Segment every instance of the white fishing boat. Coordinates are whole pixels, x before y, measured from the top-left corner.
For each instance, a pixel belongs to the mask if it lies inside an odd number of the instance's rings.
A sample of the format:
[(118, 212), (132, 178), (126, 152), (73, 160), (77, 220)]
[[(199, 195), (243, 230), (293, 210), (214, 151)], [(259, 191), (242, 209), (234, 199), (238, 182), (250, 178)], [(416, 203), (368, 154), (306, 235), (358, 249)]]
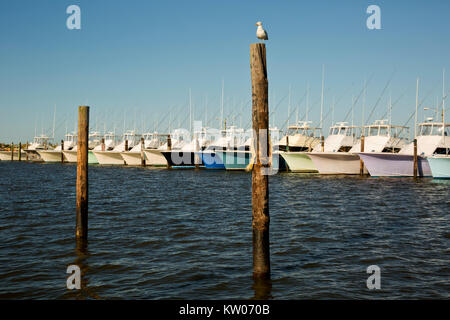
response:
[(221, 158), (217, 153), (218, 152), (237, 150), (238, 146), (244, 144), (244, 130), (240, 128), (234, 126), (230, 126), (224, 130), (220, 131), (220, 136), (213, 141), (205, 150), (199, 152), (202, 159), (202, 162), (207, 169), (225, 169), (225, 166)]
[(28, 148), (24, 150), (29, 160), (34, 161), (42, 161), (42, 159), (39, 155), (37, 151), (40, 150), (49, 150), (54, 149), (50, 146), (49, 142), (51, 139), (47, 136), (43, 134), (42, 135), (34, 137), (33, 142), (32, 144), (28, 146)]
[(313, 150), (320, 142), (320, 127), (313, 127), (310, 125), (311, 121), (299, 121), (297, 124), (289, 126), (288, 129), (287, 135), (281, 139), (277, 144), (278, 144), (279, 153), (285, 161), (290, 171), (295, 172), (313, 173), (318, 172), (316, 168), (307, 153)]
[[(363, 133), (365, 137), (364, 150), (368, 153), (395, 154), (399, 152), (402, 147), (406, 144), (407, 140), (404, 136), (407, 136), (408, 127), (393, 125), (386, 120), (377, 120), (372, 124), (364, 127)], [(361, 140), (357, 140), (348, 152), (324, 152), (322, 155), (320, 152), (314, 153), (308, 153), (321, 169), (320, 173), (327, 174), (346, 174), (351, 175), (360, 173), (360, 159), (359, 154), (361, 151)]]
[[(1, 150), (0, 153), (0, 161), (9, 161), (13, 160), (14, 161), (18, 161), (19, 159), (19, 151), (17, 147), (15, 147), (13, 152), (10, 150)], [(26, 160), (27, 154), (24, 150), (20, 150), (21, 161), (22, 160)], [(10, 154), (14, 153), (13, 154), (13, 155)]]
[(193, 168), (197, 166), (203, 166), (201, 157), (199, 153), (208, 147), (211, 142), (211, 138), (208, 132), (207, 128), (202, 128), (194, 132), (193, 139), (185, 142), (181, 148), (176, 147), (171, 150), (160, 151), (165, 158), (169, 166), (173, 168)]
[(313, 150), (307, 154), (320, 174), (355, 174), (359, 173), (359, 156), (349, 156), (348, 153), (358, 141), (355, 137), (356, 127), (348, 125), (347, 122), (339, 122), (330, 128), (328, 137), (324, 140), (324, 148), (323, 152), (321, 144), (317, 144)]
[[(65, 162), (66, 160), (62, 152), (62, 148), (61, 145), (57, 145), (53, 150), (37, 150), (38, 153), (44, 162), (61, 162), (62, 156)], [(74, 147), (76, 146), (77, 137), (75, 133), (69, 133), (65, 135), (64, 142), (64, 149), (70, 150)]]
[[(426, 122), (418, 124), (417, 148), (418, 162), (418, 177), (431, 177), (432, 173), (427, 158), (434, 155), (445, 154), (447, 149), (450, 148), (450, 124), (446, 124), (435, 122)], [(398, 153), (364, 152), (359, 154), (371, 176), (383, 176), (398, 177), (413, 176), (414, 160), (414, 143), (410, 143), (402, 148)]]
[[(124, 133), (122, 142), (116, 146), (111, 150), (106, 149), (106, 140), (105, 143), (105, 150), (101, 151), (102, 146), (97, 146), (93, 151), (94, 154), (100, 165), (124, 165), (125, 163), (121, 154), (122, 152), (131, 150), (136, 144), (138, 144), (140, 139), (140, 135), (135, 133), (134, 131), (128, 131)], [(95, 150), (99, 147), (100, 147), (100, 150)]]
[[(88, 163), (90, 164), (94, 164), (98, 163), (98, 162), (95, 157), (95, 156), (92, 152), (93, 149), (98, 146), (101, 145), (102, 136), (100, 132), (95, 131), (89, 134), (88, 151), (89, 149), (88, 156)], [(77, 145), (76, 145), (70, 150), (63, 150), (63, 153), (66, 160), (70, 163), (76, 163), (77, 161)]]
[[(168, 146), (167, 139), (169, 135), (167, 134), (158, 134), (159, 142), (160, 146), (156, 148), (147, 148), (144, 150), (146, 159), (146, 165), (154, 167), (167, 167), (168, 163), (165, 157), (162, 152), (168, 151)], [(182, 129), (176, 129), (170, 134), (171, 146), (171, 150), (177, 150), (182, 148), (186, 143), (188, 137), (188, 133)], [(165, 143), (160, 139), (166, 139)]]
[(134, 166), (141, 165), (141, 159), (143, 156), (145, 161), (147, 166), (147, 158), (144, 150), (149, 149), (157, 149), (161, 144), (160, 140), (157, 133), (144, 133), (142, 136), (144, 140), (144, 147), (142, 150), (142, 144), (139, 142), (129, 151), (122, 152), (121, 155), (126, 164)]

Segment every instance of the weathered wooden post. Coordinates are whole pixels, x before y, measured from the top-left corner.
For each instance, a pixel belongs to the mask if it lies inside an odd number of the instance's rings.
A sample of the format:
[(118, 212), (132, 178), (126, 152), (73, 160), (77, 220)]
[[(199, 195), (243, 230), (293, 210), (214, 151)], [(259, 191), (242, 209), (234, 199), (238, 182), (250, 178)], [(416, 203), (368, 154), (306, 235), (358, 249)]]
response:
[[(363, 134), (361, 137), (361, 144), (360, 148), (361, 152), (364, 152), (365, 144), (365, 138)], [(364, 163), (361, 157), (360, 160), (360, 175), (363, 176), (364, 174)]]
[[(30, 160), (29, 159), (28, 152), (26, 152), (26, 161)], [(26, 149), (24, 150), (28, 150), (29, 146), (28, 140), (26, 144)]]
[(321, 136), (321, 152), (324, 152), (324, 136)]
[(11, 161), (15, 160), (14, 159), (14, 145), (12, 141), (11, 143), (10, 149), (11, 151)]
[(64, 141), (62, 138), (61, 143), (61, 163), (65, 162), (64, 161), (64, 153), (63, 155), (64, 147)]
[(18, 161), (21, 161), (22, 160), (21, 155), (22, 151), (21, 153), (22, 149), (22, 145), (20, 141), (19, 143), (19, 150), (18, 157)]
[[(252, 117), (256, 158), (253, 166), (252, 175), (252, 218), (253, 240), (253, 277), (256, 279), (270, 279), (270, 273), (269, 225), (270, 223), (269, 210), (269, 199), (268, 176), (264, 169), (268, 166), (268, 161), (262, 161), (264, 156), (266, 159), (269, 148), (268, 137), (268, 80), (267, 75), (266, 52), (265, 44), (260, 43), (250, 44), (251, 66), (252, 92)], [(261, 139), (261, 135), (266, 135), (266, 138)]]
[[(167, 150), (170, 151), (172, 150), (172, 145), (171, 138), (170, 134), (168, 134), (167, 141)], [(168, 161), (168, 167), (170, 170), (171, 166), (170, 161)]]
[(141, 137), (141, 142), (140, 140), (141, 146), (141, 151), (140, 155), (141, 159), (141, 166), (144, 166), (144, 168), (146, 164), (145, 161), (145, 155), (144, 150), (145, 146), (145, 142), (143, 137)]
[(128, 151), (128, 141), (126, 138), (125, 142), (124, 151)]
[(414, 159), (413, 170), (413, 174), (414, 178), (417, 178), (418, 170), (418, 165), (417, 148), (417, 139), (415, 139), (413, 140), (414, 148), (414, 156), (413, 154)]
[(102, 138), (101, 143), (101, 151), (105, 151), (105, 140), (106, 139)]
[(197, 137), (195, 140), (195, 145), (194, 160), (195, 168), (198, 169), (199, 169), (200, 163), (201, 161), (200, 157), (198, 153), (200, 150), (199, 142)]
[[(289, 152), (289, 136), (287, 133), (286, 138), (286, 152)], [(286, 168), (286, 172), (289, 172), (289, 168), (287, 164), (287, 163), (285, 164)], [(279, 154), (279, 159), (281, 159), (281, 157)]]
[(88, 231), (88, 145), (89, 111), (89, 106), (80, 106), (78, 110), (78, 131), (77, 154), (77, 182), (76, 186), (77, 196), (76, 223), (76, 239), (87, 239)]

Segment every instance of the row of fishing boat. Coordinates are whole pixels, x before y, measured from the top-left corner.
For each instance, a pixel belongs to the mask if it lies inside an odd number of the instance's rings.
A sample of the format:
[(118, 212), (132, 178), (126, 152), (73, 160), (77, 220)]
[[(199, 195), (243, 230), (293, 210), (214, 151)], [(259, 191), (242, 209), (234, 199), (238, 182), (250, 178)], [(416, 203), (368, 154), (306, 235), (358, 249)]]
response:
[[(374, 177), (404, 177), (413, 176), (415, 163), (415, 143), (408, 140), (409, 132), (407, 127), (395, 125), (386, 120), (376, 120), (373, 124), (361, 127), (352, 126), (345, 122), (337, 122), (330, 129), (326, 140), (320, 137), (321, 128), (312, 126), (310, 121), (301, 121), (289, 126), (284, 136), (277, 127), (268, 129), (268, 155), (270, 159), (271, 172), (286, 171), (332, 175), (358, 175), (362, 171)], [(89, 163), (104, 165), (141, 165), (177, 168), (201, 168), (219, 170), (250, 170), (256, 158), (253, 132), (232, 126), (221, 130), (203, 127), (195, 129), (192, 135), (185, 129), (176, 129), (169, 134), (153, 133), (138, 134), (134, 131), (127, 131), (120, 137), (111, 132), (102, 135), (98, 132), (92, 132), (89, 136)], [(421, 177), (450, 178), (450, 124), (429, 121), (417, 124), (416, 144), (417, 175)], [(61, 145), (53, 148), (49, 146), (48, 137), (42, 135), (35, 138), (33, 144), (21, 151), (26, 158), (48, 162), (77, 162), (76, 133), (68, 133)], [(11, 160), (11, 151), (0, 151), (0, 160)], [(19, 159), (17, 151), (12, 158)]]

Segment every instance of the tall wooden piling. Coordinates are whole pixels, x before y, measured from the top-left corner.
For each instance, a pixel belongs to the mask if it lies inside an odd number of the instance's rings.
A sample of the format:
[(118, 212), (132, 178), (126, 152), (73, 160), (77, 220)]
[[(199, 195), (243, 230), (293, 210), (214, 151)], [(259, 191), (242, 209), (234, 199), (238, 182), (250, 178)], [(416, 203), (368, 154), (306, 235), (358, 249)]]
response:
[(14, 159), (14, 145), (12, 141), (11, 143), (10, 149), (11, 151), (11, 161), (15, 160)]
[(125, 140), (125, 142), (124, 151), (128, 151), (128, 140)]
[[(286, 138), (286, 152), (289, 152), (289, 136), (287, 133)], [(286, 168), (286, 172), (289, 172), (289, 168), (287, 164), (287, 162), (285, 166)], [(281, 157), (279, 154), (279, 159), (281, 159)]]
[[(363, 134), (361, 137), (361, 144), (360, 151), (363, 152), (364, 152), (365, 146), (365, 138)], [(360, 175), (363, 176), (364, 174), (364, 163), (361, 157), (360, 160)]]
[[(268, 166), (267, 156), (269, 148), (268, 133), (269, 116), (268, 115), (268, 83), (266, 57), (266, 49), (265, 44), (260, 43), (250, 44), (251, 68), (252, 90), (252, 117), (256, 157), (252, 172), (252, 218), (253, 240), (253, 277), (256, 279), (270, 279), (270, 262), (269, 229), (270, 220), (269, 213), (269, 199), (268, 176), (264, 169)], [(265, 134), (265, 139), (260, 138)]]
[(321, 136), (321, 152), (324, 152), (324, 136)]
[[(26, 161), (30, 160), (29, 159), (28, 152), (26, 152)], [(28, 140), (26, 144), (26, 149), (24, 150), (28, 150), (29, 146)]]
[(102, 138), (101, 143), (101, 151), (105, 151), (106, 147), (105, 149), (105, 140), (106, 139)]
[(89, 106), (80, 106), (78, 110), (78, 131), (77, 154), (77, 182), (76, 186), (77, 196), (76, 223), (76, 239), (87, 239), (88, 231), (88, 145), (89, 111)]
[(417, 148), (417, 139), (415, 139), (413, 140), (414, 148), (414, 153), (413, 158), (414, 156), (413, 165), (413, 174), (414, 178), (417, 178), (418, 170), (418, 165)]
[(145, 155), (144, 151), (145, 147), (145, 142), (143, 137), (142, 137), (140, 142), (141, 144), (141, 150), (140, 154), (141, 160), (141, 166), (145, 166), (146, 165), (145, 160)]
[[(168, 134), (167, 139), (167, 150), (170, 151), (172, 150), (172, 143), (170, 134)], [(171, 168), (171, 165), (169, 161), (168, 162), (168, 168)]]
[(20, 141), (19, 143), (19, 147), (18, 151), (19, 149), (18, 157), (18, 161), (21, 161), (22, 160), (21, 156), (22, 154), (21, 149), (22, 151), (22, 145)]
[(64, 147), (64, 141), (62, 138), (61, 143), (61, 163), (65, 162), (64, 161), (64, 153), (63, 155)]

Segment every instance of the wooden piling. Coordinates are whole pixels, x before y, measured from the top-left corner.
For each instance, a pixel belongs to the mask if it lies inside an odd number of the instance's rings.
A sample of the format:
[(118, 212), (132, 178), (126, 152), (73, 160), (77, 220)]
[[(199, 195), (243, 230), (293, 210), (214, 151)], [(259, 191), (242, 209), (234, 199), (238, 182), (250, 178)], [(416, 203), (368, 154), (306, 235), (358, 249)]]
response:
[(15, 160), (14, 159), (14, 145), (12, 141), (11, 143), (10, 149), (11, 151), (11, 161)]
[(78, 110), (78, 131), (77, 154), (77, 182), (76, 186), (77, 196), (76, 223), (76, 239), (87, 239), (88, 231), (88, 150), (89, 106), (80, 106)]
[[(172, 150), (172, 145), (171, 138), (170, 134), (168, 134), (167, 141), (167, 150), (170, 151)], [(168, 162), (168, 168), (171, 168), (171, 165), (169, 161)]]
[(141, 166), (144, 166), (144, 168), (146, 164), (145, 161), (145, 152), (144, 154), (145, 142), (143, 137), (142, 137), (140, 142), (141, 144), (141, 151), (140, 155), (141, 159)]
[(19, 150), (18, 157), (18, 161), (21, 161), (22, 160), (21, 155), (22, 145), (20, 141), (19, 144)]
[(64, 153), (63, 155), (64, 147), (64, 140), (61, 140), (61, 163), (65, 162), (64, 161)]
[[(287, 133), (286, 138), (286, 152), (289, 152), (289, 136)], [(287, 164), (287, 162), (285, 166), (286, 168), (286, 172), (289, 172), (289, 168)], [(281, 156), (279, 156), (279, 159), (281, 159)]]
[(417, 147), (417, 139), (415, 139), (413, 140), (414, 148), (414, 153), (413, 158), (414, 156), (413, 170), (413, 174), (414, 178), (417, 178), (418, 170), (418, 164)]
[[(365, 146), (365, 138), (363, 134), (361, 137), (361, 144), (360, 151), (363, 152), (364, 152)], [(360, 175), (363, 176), (364, 174), (364, 163), (361, 157), (360, 160)]]
[(198, 158), (200, 157), (197, 152), (201, 151), (200, 150), (199, 142), (197, 137), (195, 140), (195, 148), (194, 157), (195, 168), (198, 169), (199, 169), (200, 165), (200, 161), (202, 161)]
[(321, 136), (321, 152), (324, 152), (324, 136)]
[(125, 140), (125, 142), (124, 151), (128, 151), (128, 140)]
[[(269, 198), (268, 175), (263, 172), (269, 161), (262, 161), (267, 155), (269, 149), (268, 132), (269, 117), (268, 114), (268, 80), (267, 75), (266, 52), (265, 44), (260, 43), (250, 44), (251, 68), (252, 90), (252, 118), (254, 135), (256, 157), (252, 172), (252, 218), (253, 240), (253, 277), (256, 279), (270, 279), (270, 262), (269, 229), (270, 222), (269, 211)], [(260, 134), (265, 134), (267, 139), (261, 139)], [(262, 151), (266, 152), (263, 156)]]
[[(30, 160), (29, 159), (28, 152), (26, 152), (26, 161)], [(26, 149), (24, 150), (28, 150), (29, 146), (28, 140), (26, 144)]]
[(106, 139), (102, 138), (101, 143), (101, 151), (105, 151), (105, 140)]

